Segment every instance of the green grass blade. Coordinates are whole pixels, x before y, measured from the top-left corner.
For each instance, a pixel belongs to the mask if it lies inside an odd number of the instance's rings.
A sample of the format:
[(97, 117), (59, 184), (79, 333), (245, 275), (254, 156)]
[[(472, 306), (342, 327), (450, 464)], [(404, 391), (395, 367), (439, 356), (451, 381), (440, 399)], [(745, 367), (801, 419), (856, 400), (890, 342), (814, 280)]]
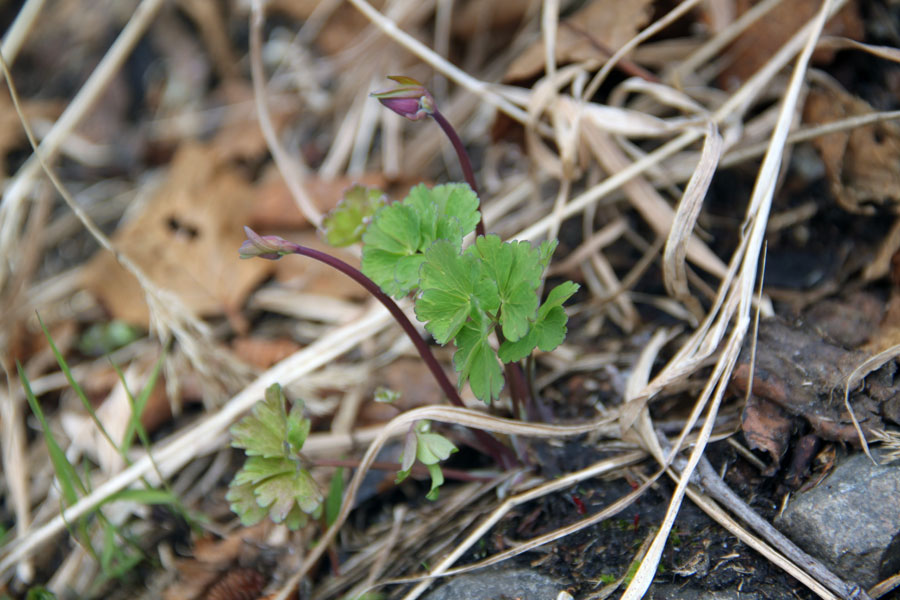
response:
[(64, 452), (56, 440), (44, 414), (30, 387), (30, 383), (20, 363), (17, 362), (17, 368), (21, 382), (23, 386), (27, 400), (32, 411), (40, 422), (53, 467), (59, 481), (63, 497), (68, 506), (78, 501), (78, 492), (76, 488), (84, 494), (85, 488), (73, 466), (66, 457)]
[[(158, 380), (166, 353), (164, 351), (155, 365), (138, 398), (134, 398), (129, 391), (128, 396), (132, 408), (131, 415), (125, 434), (122, 441), (122, 449), (123, 453), (127, 453), (130, 449), (131, 445), (136, 434), (140, 437), (145, 446), (149, 446), (149, 439), (142, 425), (140, 420), (149, 400), (151, 394)], [(123, 385), (125, 384), (123, 377)]]
[(71, 387), (98, 428), (101, 433), (113, 447), (118, 449), (118, 445), (113, 440), (97, 416), (91, 403), (81, 387), (74, 378), (68, 365), (64, 358), (58, 349), (48, 330), (38, 314), (39, 322), (53, 354), (55, 358)]

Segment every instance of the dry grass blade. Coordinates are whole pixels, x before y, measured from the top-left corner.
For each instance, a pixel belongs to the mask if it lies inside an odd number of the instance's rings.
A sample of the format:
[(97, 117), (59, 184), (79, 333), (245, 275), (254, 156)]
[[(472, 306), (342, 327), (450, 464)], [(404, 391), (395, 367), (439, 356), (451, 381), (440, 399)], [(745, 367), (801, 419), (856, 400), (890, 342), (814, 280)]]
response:
[(850, 389), (855, 389), (868, 374), (880, 368), (889, 361), (900, 355), (900, 344), (890, 347), (872, 356), (853, 369), (846, 381), (844, 387), (843, 402), (859, 438), (861, 446), (868, 457), (875, 465), (879, 464), (870, 451), (866, 436), (861, 427), (849, 402)]
[(729, 380), (749, 323), (749, 313), (758, 260), (785, 143), (804, 81), (808, 63), (828, 16), (836, 3), (826, 2), (813, 20), (805, 29), (807, 36), (780, 108), (778, 121), (770, 139), (770, 145), (759, 172), (747, 212), (748, 231), (740, 274), (732, 288), (738, 299), (737, 321), (704, 391), (704, 398), (715, 389), (697, 445), (692, 450), (681, 480), (677, 486), (662, 524), (648, 553), (623, 596), (623, 600), (636, 600), (642, 597), (652, 581), (661, 554), (684, 495), (688, 479), (699, 461), (711, 432), (717, 409)]
[(705, 197), (723, 150), (723, 141), (714, 123), (709, 122), (699, 163), (688, 183), (675, 214), (670, 234), (668, 235), (663, 254), (663, 269), (664, 281), (670, 294), (683, 302), (688, 303), (691, 297), (687, 280), (685, 260), (693, 231)]
[(404, 431), (413, 423), (420, 420), (430, 420), (498, 433), (542, 437), (563, 437), (592, 432), (610, 435), (614, 430), (611, 419), (606, 418), (593, 422), (579, 425), (561, 426), (527, 423), (492, 416), (467, 409), (452, 407), (424, 407), (412, 410), (399, 415), (389, 422), (369, 446), (345, 492), (340, 511), (334, 522), (322, 536), (316, 546), (306, 557), (302, 566), (286, 584), (277, 597), (281, 600), (285, 599), (321, 557), (349, 515), (359, 488), (366, 473), (387, 439)]
[[(129, 21), (91, 75), (40, 144), (41, 155), (49, 162), (55, 158), (63, 143), (96, 103), (152, 21), (163, 4), (164, 0), (142, 0)], [(23, 218), (25, 200), (41, 168), (39, 161), (32, 155), (24, 164), (5, 188), (0, 206), (0, 256), (10, 256), (18, 238), (18, 234)], [(5, 260), (0, 266), (0, 288), (9, 276)]]
[(260, 126), (274, 160), (298, 207), (307, 219), (318, 228), (321, 222), (322, 216), (303, 186), (303, 173), (306, 169), (301, 157), (290, 157), (279, 141), (269, 112), (262, 60), (261, 40), (264, 17), (261, 0), (253, 0), (252, 5), (250, 28), (250, 61), (255, 103)]
[(449, 576), (474, 571), (503, 561), (527, 551), (567, 536), (603, 521), (618, 513), (636, 500), (654, 483), (661, 473), (657, 474), (633, 491), (618, 499), (610, 505), (594, 514), (569, 525), (520, 543), (509, 549), (472, 564), (452, 569), (448, 568), (476, 543), (514, 507), (568, 487), (579, 481), (605, 473), (638, 462), (647, 456), (639, 451), (626, 454), (614, 459), (608, 459), (565, 477), (565, 484), (560, 480), (549, 482), (507, 499), (462, 542), (459, 547), (447, 556), (427, 574), (382, 582), (388, 584), (419, 582), (419, 584), (404, 596), (404, 600), (415, 600), (428, 588), (435, 578)]

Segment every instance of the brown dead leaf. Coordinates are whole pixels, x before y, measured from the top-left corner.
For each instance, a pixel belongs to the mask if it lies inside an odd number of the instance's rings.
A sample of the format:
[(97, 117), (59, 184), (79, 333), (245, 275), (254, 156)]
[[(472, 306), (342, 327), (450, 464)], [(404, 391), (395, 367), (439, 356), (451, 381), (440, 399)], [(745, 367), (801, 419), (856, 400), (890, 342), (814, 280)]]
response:
[(292, 340), (287, 338), (277, 339), (271, 339), (249, 336), (236, 338), (231, 345), (235, 356), (243, 362), (261, 369), (267, 369), (288, 356), (299, 350), (301, 346)]
[(761, 449), (769, 453), (772, 458), (772, 464), (766, 474), (772, 474), (777, 468), (787, 448), (793, 426), (791, 417), (777, 404), (751, 394), (742, 414), (742, 431), (751, 449)]
[[(752, 383), (753, 395), (776, 404), (790, 414), (802, 417), (809, 422), (815, 433), (825, 439), (857, 443), (858, 435), (843, 402), (844, 387), (853, 370), (870, 355), (866, 352), (847, 350), (825, 339), (809, 326), (791, 325), (777, 318), (770, 318), (760, 323)], [(879, 403), (864, 393), (856, 392), (851, 395), (851, 406), (863, 432), (882, 427)], [(732, 381), (741, 392), (746, 392), (751, 377), (750, 350), (752, 340), (748, 339), (732, 377)], [(763, 425), (768, 421), (763, 417), (759, 417)]]
[[(900, 124), (886, 121), (816, 138), (811, 142), (821, 155), (832, 192), (840, 206), (849, 212), (873, 214), (876, 206), (888, 204), (895, 210), (900, 202), (900, 171), (897, 167), (900, 162)], [(851, 116), (872, 113), (873, 109), (868, 103), (834, 87), (827, 89), (816, 88), (810, 92), (804, 110), (804, 122), (813, 125), (827, 123)]]
[[(245, 238), (242, 228), (248, 221), (254, 194), (248, 183), (234, 173), (229, 164), (217, 160), (215, 148), (191, 143), (180, 148), (173, 160), (168, 179), (136, 218), (119, 228), (113, 239), (114, 244), (143, 270), (154, 283), (177, 294), (186, 305), (200, 315), (234, 314), (252, 289), (275, 268), (271, 261), (239, 260), (237, 251)], [(117, 263), (112, 255), (101, 250), (84, 269), (85, 287), (96, 295), (114, 317), (147, 328), (149, 315), (143, 291), (135, 278)]]
[[(780, 3), (744, 31), (726, 50), (722, 59), (725, 66), (719, 75), (719, 83), (725, 89), (733, 89), (746, 80), (771, 58), (783, 44), (808, 22), (822, 6), (820, 0), (791, 0)], [(861, 41), (864, 34), (864, 24), (859, 15), (856, 2), (849, 2), (826, 24), (825, 34), (842, 36)], [(825, 64), (833, 60), (834, 50), (817, 50), (813, 57), (814, 64)], [(758, 0), (738, 0), (737, 5), (737, 16), (741, 15), (751, 8)]]
[[(594, 0), (560, 23), (557, 33), (555, 55), (557, 63), (567, 63), (591, 60), (602, 61), (609, 57), (606, 53), (598, 49), (598, 45), (613, 52), (617, 50), (635, 35), (648, 21), (652, 13), (652, 2), (648, 0), (635, 0), (628, 2), (617, 0)], [(539, 40), (523, 52), (510, 66), (504, 76), (504, 81), (514, 81), (532, 78), (544, 70), (544, 40)]]

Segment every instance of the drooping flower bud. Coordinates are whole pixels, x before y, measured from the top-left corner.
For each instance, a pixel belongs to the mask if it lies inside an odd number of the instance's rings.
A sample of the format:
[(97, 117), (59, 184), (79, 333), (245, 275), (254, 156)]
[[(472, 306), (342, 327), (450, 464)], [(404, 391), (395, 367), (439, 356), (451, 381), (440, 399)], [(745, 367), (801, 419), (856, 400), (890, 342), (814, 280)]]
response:
[(422, 84), (414, 79), (404, 76), (389, 76), (388, 78), (400, 84), (400, 87), (370, 94), (376, 98), (386, 107), (405, 118), (415, 121), (434, 114), (435, 109), (434, 98)]
[(239, 256), (243, 259), (247, 259), (256, 257), (275, 260), (285, 255), (295, 253), (297, 245), (278, 236), (261, 236), (245, 225), (244, 229), (248, 239), (244, 241), (239, 249)]

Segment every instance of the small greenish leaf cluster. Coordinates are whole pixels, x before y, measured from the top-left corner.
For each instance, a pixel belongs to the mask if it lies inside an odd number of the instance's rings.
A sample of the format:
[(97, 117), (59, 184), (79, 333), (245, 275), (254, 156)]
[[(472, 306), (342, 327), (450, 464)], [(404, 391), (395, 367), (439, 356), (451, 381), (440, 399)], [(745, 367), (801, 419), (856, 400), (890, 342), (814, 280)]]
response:
[(422, 420), (413, 424), (407, 434), (401, 459), (401, 471), (398, 472), (396, 482), (400, 483), (408, 477), (416, 459), (427, 467), (432, 481), (431, 487), (426, 497), (430, 500), (434, 500), (438, 497), (439, 488), (444, 482), (443, 474), (438, 463), (447, 458), (457, 450), (454, 444), (441, 434), (430, 432), (430, 421)]
[[(368, 209), (354, 208), (353, 214), (375, 213), (367, 227), (361, 218), (354, 230), (364, 229), (361, 270), (387, 294), (399, 298), (414, 292), (416, 315), (439, 344), (456, 343), (454, 362), (460, 388), (468, 381), (475, 396), (487, 403), (498, 398), (504, 384), (502, 364), (522, 360), (534, 350), (553, 351), (565, 338), (567, 317), (561, 305), (579, 289), (576, 284), (567, 281), (551, 290), (545, 302), (540, 305), (538, 293), (543, 274), (556, 247), (556, 241), (543, 242), (537, 249), (525, 241), (502, 241), (497, 235), (479, 236), (472, 245), (463, 249), (463, 238), (474, 231), (480, 218), (478, 197), (467, 184), (455, 183), (428, 188), (421, 184), (414, 187), (402, 202)], [(375, 197), (373, 192), (352, 191), (352, 199), (346, 203), (354, 206), (363, 197)], [(496, 330), (502, 332), (502, 341), (497, 352), (490, 345), (490, 334)]]
[(247, 459), (241, 470), (235, 475), (226, 498), (234, 512), (239, 515), (244, 526), (255, 524), (268, 514), (274, 523), (283, 523), (295, 530), (307, 522), (307, 515), (319, 517), (322, 509), (323, 496), (309, 472), (302, 464), (299, 454), (310, 430), (311, 422), (302, 416), (303, 404), (296, 401), (287, 412), (283, 391), (277, 383), (266, 389), (265, 400), (254, 405), (253, 412), (231, 428), (232, 446), (244, 449)]
[(331, 246), (344, 247), (360, 241), (365, 230), (375, 212), (386, 204), (386, 196), (380, 189), (372, 188), (357, 184), (346, 191), (343, 198), (334, 209), (325, 216), (322, 225), (325, 239)]

